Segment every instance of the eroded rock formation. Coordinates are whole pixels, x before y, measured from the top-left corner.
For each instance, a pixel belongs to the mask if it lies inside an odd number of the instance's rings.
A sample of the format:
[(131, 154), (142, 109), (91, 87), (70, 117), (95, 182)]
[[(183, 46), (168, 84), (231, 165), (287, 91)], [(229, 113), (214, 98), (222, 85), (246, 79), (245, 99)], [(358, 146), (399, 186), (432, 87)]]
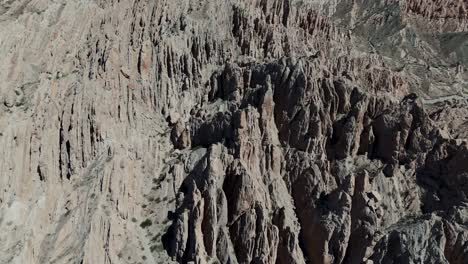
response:
[(388, 263), (465, 263), (468, 259), (468, 161), (467, 40), (468, 21), (466, 1), (389, 1), (247, 0), (157, 1), (98, 0), (82, 1), (0, 1), (0, 139), (2, 153), (0, 157), (0, 263)]

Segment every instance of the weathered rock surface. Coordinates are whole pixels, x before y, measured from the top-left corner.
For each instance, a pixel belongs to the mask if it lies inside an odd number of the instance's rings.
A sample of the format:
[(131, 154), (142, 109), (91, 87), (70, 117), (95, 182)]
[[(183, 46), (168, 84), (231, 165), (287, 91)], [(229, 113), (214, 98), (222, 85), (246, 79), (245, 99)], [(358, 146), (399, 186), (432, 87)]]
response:
[(467, 1), (419, 0), (302, 0), (156, 0), (0, 1), (0, 263), (401, 263), (467, 263), (468, 259), (468, 22)]

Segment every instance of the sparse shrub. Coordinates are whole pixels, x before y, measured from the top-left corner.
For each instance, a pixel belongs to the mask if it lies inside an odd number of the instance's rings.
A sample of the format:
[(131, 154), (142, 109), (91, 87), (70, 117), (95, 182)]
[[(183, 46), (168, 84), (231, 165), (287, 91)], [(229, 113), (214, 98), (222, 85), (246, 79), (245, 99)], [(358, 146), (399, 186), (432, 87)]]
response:
[(140, 227), (145, 228), (152, 225), (152, 221), (149, 219), (147, 219), (141, 223), (140, 226)]

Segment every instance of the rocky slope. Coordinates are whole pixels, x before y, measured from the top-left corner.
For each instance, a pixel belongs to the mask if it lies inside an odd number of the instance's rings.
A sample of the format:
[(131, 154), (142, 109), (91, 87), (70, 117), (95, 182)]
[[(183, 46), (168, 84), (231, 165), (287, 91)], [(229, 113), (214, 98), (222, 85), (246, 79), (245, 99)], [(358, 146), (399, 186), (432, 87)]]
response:
[(0, 0), (0, 263), (404, 263), (440, 263), (463, 264), (468, 262), (468, 73), (468, 7), (466, 1), (420, 0), (332, 0), (199, 0), (195, 1), (165, 0), (150, 1), (138, 0)]

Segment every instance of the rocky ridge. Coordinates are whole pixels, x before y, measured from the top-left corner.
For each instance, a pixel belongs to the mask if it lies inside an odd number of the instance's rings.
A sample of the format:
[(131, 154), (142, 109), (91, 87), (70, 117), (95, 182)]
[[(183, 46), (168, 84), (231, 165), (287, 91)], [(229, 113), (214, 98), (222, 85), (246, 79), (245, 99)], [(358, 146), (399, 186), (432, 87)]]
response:
[(465, 263), (468, 256), (468, 166), (466, 76), (467, 7), (464, 1), (329, 1), (258, 0), (202, 1), (125, 1), (109, 0), (77, 1), (0, 1), (0, 81), (0, 141), (3, 147), (0, 162), (0, 242), (0, 263), (452, 263)]

